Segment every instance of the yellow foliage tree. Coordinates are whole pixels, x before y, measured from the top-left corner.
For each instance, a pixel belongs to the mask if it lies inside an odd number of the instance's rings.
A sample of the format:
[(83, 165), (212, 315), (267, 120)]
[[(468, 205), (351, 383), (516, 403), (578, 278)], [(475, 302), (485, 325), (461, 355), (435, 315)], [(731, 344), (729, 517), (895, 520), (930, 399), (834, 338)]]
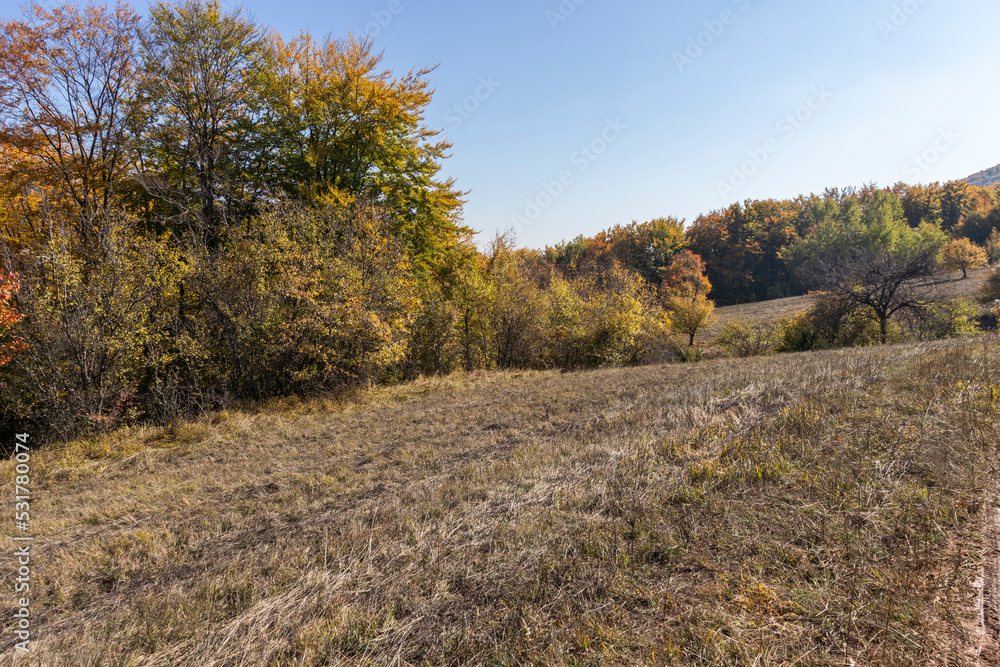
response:
[(967, 278), (967, 270), (986, 266), (988, 262), (988, 256), (984, 249), (967, 238), (957, 238), (948, 243), (942, 251), (941, 261), (944, 269), (951, 271), (961, 270), (963, 274), (963, 279)]
[(714, 313), (715, 303), (702, 294), (691, 295), (679, 294), (669, 296), (666, 302), (667, 316), (668, 323), (673, 331), (689, 336), (689, 346), (693, 346), (696, 334), (703, 329), (712, 325), (716, 320)]
[(381, 68), (382, 54), (374, 51), (371, 40), (317, 41), (306, 32), (288, 42), (274, 32), (269, 41), (274, 65), (265, 75), (269, 109), (274, 118), (267, 142), (276, 148), (269, 163), (268, 178), (285, 192), (297, 198), (332, 197), (344, 203), (357, 197), (396, 212), (394, 233), (403, 240), (418, 271), (438, 271), (443, 257), (447, 263), (463, 253), (461, 241), (468, 238), (472, 231), (459, 222), (463, 194), (455, 188), (455, 181), (437, 176), (451, 143), (436, 138), (439, 132), (424, 126), (423, 114), (433, 95), (426, 78), (432, 69), (413, 70), (401, 77)]

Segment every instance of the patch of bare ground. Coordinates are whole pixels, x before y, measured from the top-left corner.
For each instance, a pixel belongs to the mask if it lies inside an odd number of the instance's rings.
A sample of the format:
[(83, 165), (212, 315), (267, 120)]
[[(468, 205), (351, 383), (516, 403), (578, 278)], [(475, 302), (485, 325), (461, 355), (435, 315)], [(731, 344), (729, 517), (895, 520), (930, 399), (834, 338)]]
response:
[[(958, 665), (971, 654), (978, 611), (971, 592), (984, 563), (984, 490), (995, 475), (1000, 404), (1000, 350), (995, 336), (970, 340), (579, 373), (478, 373), (376, 389), (339, 401), (285, 401), (255, 413), (222, 413), (166, 430), (144, 429), (38, 450), (35, 456), (33, 627), (31, 663), (50, 666), (535, 665)], [(0, 664), (17, 663), (10, 627), (12, 596), (0, 596)], [(15, 571), (9, 537), (0, 552), (0, 571)], [(3, 462), (0, 479), (12, 480), (13, 463)], [(5, 513), (0, 526), (12, 536), (13, 520)]]

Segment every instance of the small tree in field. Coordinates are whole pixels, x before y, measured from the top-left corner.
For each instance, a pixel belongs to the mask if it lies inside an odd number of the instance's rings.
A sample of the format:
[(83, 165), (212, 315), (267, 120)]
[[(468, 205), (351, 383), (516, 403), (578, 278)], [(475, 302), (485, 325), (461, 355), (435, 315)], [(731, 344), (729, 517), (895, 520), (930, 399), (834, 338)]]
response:
[(704, 328), (714, 323), (714, 302), (706, 297), (712, 286), (704, 274), (705, 264), (701, 257), (689, 251), (684, 251), (676, 254), (666, 273), (661, 289), (663, 296), (668, 322), (672, 330), (689, 336), (689, 346), (693, 346), (695, 335)]
[(967, 278), (967, 270), (986, 266), (989, 259), (985, 250), (967, 238), (959, 238), (951, 241), (942, 252), (942, 265), (946, 270), (953, 271), (961, 270), (963, 274), (963, 279)]
[(714, 302), (699, 294), (694, 296), (686, 295), (675, 295), (668, 298), (666, 303), (668, 321), (672, 330), (689, 336), (689, 346), (693, 346), (695, 335), (702, 329), (712, 325), (716, 319), (714, 312)]

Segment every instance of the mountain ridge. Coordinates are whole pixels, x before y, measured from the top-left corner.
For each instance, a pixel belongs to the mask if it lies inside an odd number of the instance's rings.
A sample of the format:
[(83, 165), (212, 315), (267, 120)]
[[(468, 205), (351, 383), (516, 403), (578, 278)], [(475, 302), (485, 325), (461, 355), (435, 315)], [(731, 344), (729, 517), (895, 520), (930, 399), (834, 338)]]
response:
[(1000, 164), (993, 167), (976, 173), (964, 179), (968, 183), (975, 186), (988, 186), (1000, 183)]

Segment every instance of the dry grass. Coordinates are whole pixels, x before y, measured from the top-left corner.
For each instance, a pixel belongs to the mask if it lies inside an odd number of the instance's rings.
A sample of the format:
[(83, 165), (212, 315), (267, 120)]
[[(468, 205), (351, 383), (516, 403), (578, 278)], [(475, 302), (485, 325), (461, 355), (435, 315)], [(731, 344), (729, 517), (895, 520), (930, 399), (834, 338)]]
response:
[[(342, 401), (283, 402), (260, 412), (219, 414), (168, 430), (139, 430), (40, 451), (33, 463), (38, 495), (32, 509), (36, 542), (32, 664), (55, 666), (502, 665), (847, 665), (962, 664), (976, 630), (972, 582), (980, 571), (983, 488), (995, 471), (1000, 400), (1000, 349), (994, 336), (962, 341), (583, 373), (512, 373), (459, 376), (361, 392)], [(12, 634), (4, 629), (0, 662), (13, 662)], [(14, 571), (10, 540), (0, 554), (0, 571)], [(0, 612), (9, 627), (11, 596), (5, 594)], [(14, 533), (9, 511), (3, 513), (4, 534)], [(0, 478), (12, 480), (12, 464), (3, 463)]]
[[(717, 336), (722, 326), (733, 321), (742, 320), (773, 322), (809, 309), (813, 303), (813, 298), (809, 296), (799, 296), (753, 303), (716, 308), (718, 319), (712, 327), (707, 328), (699, 334), (696, 340), (700, 345), (709, 345)], [(934, 292), (935, 296), (942, 299), (964, 298), (974, 300), (985, 279), (989, 269), (968, 270), (968, 278), (963, 280), (961, 272), (945, 273), (937, 276)]]

